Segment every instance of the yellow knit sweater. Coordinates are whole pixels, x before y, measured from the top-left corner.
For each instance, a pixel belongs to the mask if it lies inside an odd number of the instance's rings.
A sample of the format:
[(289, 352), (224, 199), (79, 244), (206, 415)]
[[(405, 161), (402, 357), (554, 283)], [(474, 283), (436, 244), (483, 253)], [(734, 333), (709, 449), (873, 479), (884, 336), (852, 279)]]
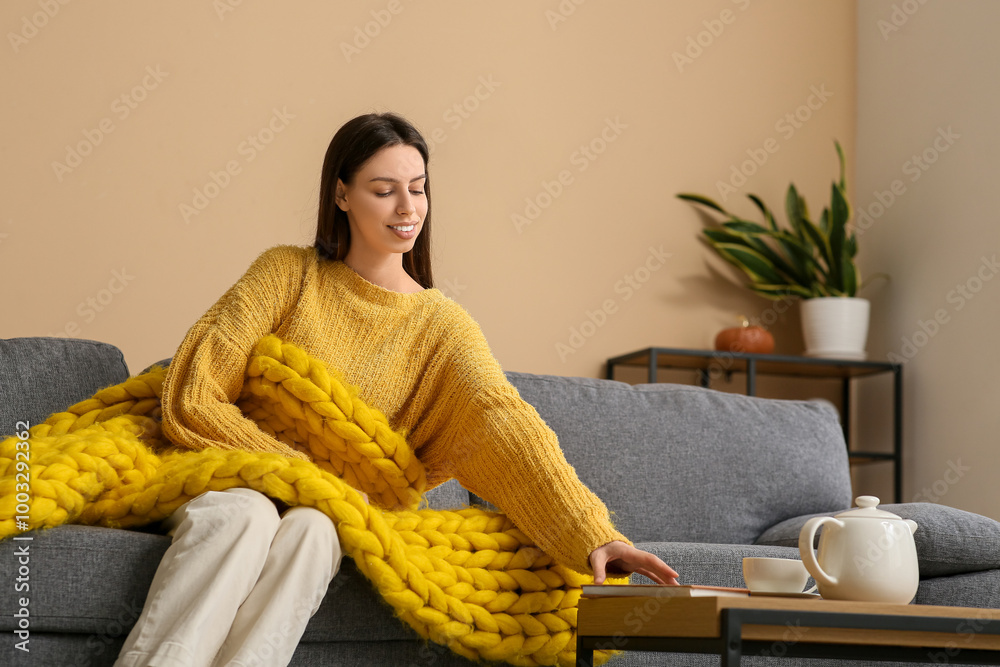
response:
[(606, 507), (581, 481), (563, 455), (555, 434), (507, 380), (476, 321), (459, 305), (435, 288), (407, 294), (388, 290), (367, 281), (343, 262), (321, 259), (313, 247), (279, 245), (262, 252), (244, 275), (190, 328), (172, 360), (162, 389), (163, 432), (175, 444), (196, 449), (211, 447), (279, 453), (309, 459), (308, 452), (296, 451), (263, 431), (234, 405), (242, 389), (247, 361), (256, 341), (270, 333), (296, 344), (357, 387), (368, 404), (383, 411), (393, 429), (405, 431), (408, 442), (426, 468), (429, 489), (454, 477), (466, 488), (499, 507), (539, 548), (578, 572), (590, 573), (590, 551), (615, 539), (632, 544), (611, 525)]

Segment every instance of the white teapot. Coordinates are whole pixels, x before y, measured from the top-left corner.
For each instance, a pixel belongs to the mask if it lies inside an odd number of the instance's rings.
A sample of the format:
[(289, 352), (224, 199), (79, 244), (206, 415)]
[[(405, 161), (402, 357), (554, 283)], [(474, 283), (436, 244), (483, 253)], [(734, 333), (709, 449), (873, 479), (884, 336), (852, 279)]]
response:
[[(816, 581), (821, 597), (831, 599), (908, 604), (914, 597), (919, 583), (919, 567), (913, 535), (917, 528), (916, 522), (876, 508), (880, 500), (873, 496), (859, 496), (856, 500), (858, 508), (830, 517), (815, 517), (807, 521), (800, 532), (799, 547), (802, 562)], [(820, 536), (817, 559), (813, 546), (816, 531), (822, 524), (824, 529)]]

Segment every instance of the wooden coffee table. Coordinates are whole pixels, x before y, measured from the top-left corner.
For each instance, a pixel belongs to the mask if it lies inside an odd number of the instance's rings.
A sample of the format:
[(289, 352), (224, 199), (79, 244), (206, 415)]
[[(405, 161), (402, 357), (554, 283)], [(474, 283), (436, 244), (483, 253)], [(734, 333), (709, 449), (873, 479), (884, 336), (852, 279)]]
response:
[(749, 596), (745, 597), (600, 597), (580, 599), (578, 612), (577, 667), (592, 667), (594, 649), (719, 654), (722, 667), (736, 667), (742, 655), (769, 655), (777, 657), (844, 658), (963, 664), (1000, 664), (1000, 609), (869, 603), (814, 599)]

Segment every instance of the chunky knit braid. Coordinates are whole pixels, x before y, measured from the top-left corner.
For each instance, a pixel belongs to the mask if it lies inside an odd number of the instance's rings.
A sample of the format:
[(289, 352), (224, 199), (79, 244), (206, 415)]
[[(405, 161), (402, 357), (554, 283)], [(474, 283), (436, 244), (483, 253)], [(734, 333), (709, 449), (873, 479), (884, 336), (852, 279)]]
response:
[[(581, 585), (593, 579), (558, 564), (532, 544), (505, 515), (476, 508), (452, 510), (415, 510), (427, 483), (421, 463), (408, 448), (404, 434), (393, 431), (382, 413), (364, 404), (355, 389), (299, 348), (271, 336), (260, 339), (249, 362), (244, 390), (237, 404), (266, 431), (288, 444), (311, 451), (317, 463), (266, 453), (212, 449), (197, 451), (175, 449), (163, 439), (159, 424), (160, 396), (166, 369), (158, 367), (103, 390), (30, 429), (31, 530), (71, 522), (122, 528), (140, 526), (166, 518), (182, 504), (205, 491), (248, 487), (289, 504), (315, 507), (334, 520), (343, 549), (405, 623), (422, 635), (468, 658), (502, 661), (517, 665), (574, 665), (576, 614)], [(15, 518), (16, 468), (17, 436), (0, 441), (0, 538), (18, 533)], [(368, 494), (383, 510), (366, 503), (357, 489)], [(604, 662), (611, 654), (600, 652), (597, 661)]]

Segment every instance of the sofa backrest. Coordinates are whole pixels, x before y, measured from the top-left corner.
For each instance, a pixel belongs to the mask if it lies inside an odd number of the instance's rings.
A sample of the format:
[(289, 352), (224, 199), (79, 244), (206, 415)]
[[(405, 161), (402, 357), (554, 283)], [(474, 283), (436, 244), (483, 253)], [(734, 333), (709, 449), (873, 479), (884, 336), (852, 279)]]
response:
[(769, 526), (796, 515), (845, 509), (851, 507), (851, 487), (846, 446), (836, 410), (829, 403), (758, 398), (684, 385), (666, 384), (629, 385), (618, 381), (506, 372), (507, 377), (558, 436), (563, 451), (583, 482), (607, 503), (616, 527), (634, 542), (665, 541), (751, 544)]
[[(796, 515), (843, 510), (851, 506), (851, 489), (845, 444), (836, 411), (825, 403), (754, 398), (683, 385), (662, 384), (632, 385), (608, 380), (506, 372), (507, 377), (558, 436), (562, 449), (584, 483), (606, 502), (619, 529), (634, 541), (673, 541), (751, 543), (768, 527)], [(113, 345), (89, 340), (36, 337), (0, 340), (0, 435), (10, 435), (19, 419), (37, 425), (48, 416), (92, 395), (99, 389), (128, 379), (129, 372), (121, 352)], [(431, 507), (452, 507), (465, 502), (466, 491), (453, 481), (427, 494)]]
[(113, 345), (90, 340), (49, 337), (0, 338), (0, 436), (13, 435), (18, 429), (18, 422), (28, 422), (33, 426), (44, 421), (51, 413), (63, 410), (72, 405), (91, 396), (100, 389), (123, 381), (129, 377), (129, 371), (121, 351)]

